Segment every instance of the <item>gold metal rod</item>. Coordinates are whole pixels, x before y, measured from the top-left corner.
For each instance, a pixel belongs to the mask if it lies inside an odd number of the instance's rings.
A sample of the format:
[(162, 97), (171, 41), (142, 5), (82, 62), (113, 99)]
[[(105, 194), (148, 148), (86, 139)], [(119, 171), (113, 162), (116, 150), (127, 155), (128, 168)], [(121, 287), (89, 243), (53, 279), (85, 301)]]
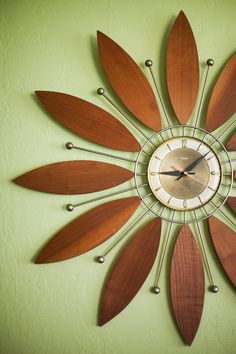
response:
[[(149, 138), (130, 120), (120, 109), (105, 93), (105, 89), (101, 87), (97, 89), (97, 94), (104, 97), (123, 117), (137, 130), (140, 134), (148, 140), (149, 140)], [(153, 146), (158, 147), (151, 141), (150, 141)]]
[[(207, 71), (205, 77), (203, 86), (201, 95), (198, 109), (196, 118), (195, 127), (197, 127), (199, 122), (200, 113), (202, 106), (203, 99), (205, 91), (208, 75), (210, 67), (214, 65), (214, 63), (213, 59), (208, 59), (206, 63), (207, 65)], [(195, 134), (195, 131), (194, 132)]]
[[(66, 209), (71, 212), (72, 211), (76, 208), (90, 203), (98, 201), (114, 196), (130, 191), (135, 190), (137, 190), (137, 187), (135, 186), (133, 187), (127, 188), (123, 190), (107, 194), (107, 195), (102, 196), (92, 199), (82, 202), (75, 204), (68, 204), (66, 205)], [(141, 188), (147, 185), (145, 184), (141, 185), (138, 185), (138, 188)]]
[[(203, 256), (204, 260), (208, 273), (210, 280), (211, 286), (214, 286), (215, 284), (214, 282), (212, 273), (208, 259), (205, 247), (203, 240), (201, 230), (198, 221), (196, 222), (198, 231), (199, 239), (201, 246)], [(194, 210), (195, 218), (196, 220), (196, 215)]]
[(159, 282), (162, 268), (166, 253), (168, 244), (169, 242), (170, 234), (172, 229), (174, 216), (175, 214), (175, 210), (173, 213), (172, 220), (169, 227), (167, 236), (165, 241), (163, 250), (161, 254), (161, 257), (157, 272), (156, 279), (154, 284), (153, 291), (154, 293), (159, 294), (160, 292)]
[[(101, 152), (89, 149), (83, 148), (73, 145), (73, 143), (69, 142), (65, 145), (68, 150), (75, 149), (91, 153), (100, 155), (117, 159), (134, 163), (136, 163), (136, 160), (134, 160), (118, 156), (111, 154)], [(139, 160), (138, 164), (145, 165), (149, 164), (146, 162), (140, 162)]]
[[(133, 224), (131, 224), (127, 230), (119, 237), (118, 238), (114, 243), (112, 243), (104, 253), (98, 257), (97, 256), (97, 261), (100, 263), (104, 263), (105, 259), (105, 258), (123, 238), (139, 223), (150, 211), (148, 208)], [(151, 207), (152, 208), (159, 202), (157, 201), (153, 203)]]
[[(149, 70), (155, 87), (158, 97), (160, 102), (166, 119), (169, 126), (171, 126), (171, 124), (168, 116), (166, 110), (165, 106), (159, 91), (155, 77), (153, 73), (152, 67), (153, 63), (152, 60), (149, 59), (145, 61), (145, 66), (148, 67)], [(173, 136), (173, 132), (171, 131), (172, 136)]]

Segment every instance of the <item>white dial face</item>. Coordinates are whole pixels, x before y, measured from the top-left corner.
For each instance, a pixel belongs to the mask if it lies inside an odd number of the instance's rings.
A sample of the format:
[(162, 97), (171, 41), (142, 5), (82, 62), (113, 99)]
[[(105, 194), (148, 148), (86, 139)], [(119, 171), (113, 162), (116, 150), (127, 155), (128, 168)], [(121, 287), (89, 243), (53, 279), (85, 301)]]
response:
[(188, 210), (200, 207), (208, 202), (215, 194), (219, 186), (221, 177), (221, 170), (219, 162), (215, 154), (210, 147), (199, 140), (194, 138), (180, 137), (168, 140), (158, 147), (151, 157), (148, 167), (148, 179), (151, 190), (158, 200), (165, 205), (173, 209), (180, 210)]

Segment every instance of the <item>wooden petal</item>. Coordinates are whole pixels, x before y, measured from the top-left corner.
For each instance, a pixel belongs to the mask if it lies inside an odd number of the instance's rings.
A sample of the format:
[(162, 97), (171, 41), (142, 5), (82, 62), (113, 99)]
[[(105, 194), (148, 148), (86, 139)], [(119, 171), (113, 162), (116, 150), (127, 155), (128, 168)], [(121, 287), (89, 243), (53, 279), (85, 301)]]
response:
[(234, 286), (236, 287), (236, 233), (230, 228), (222, 222), (214, 217), (210, 217), (208, 221), (209, 225), (209, 228), (211, 236), (215, 249), (223, 268)]
[(178, 16), (173, 26), (169, 36), (166, 61), (166, 69), (168, 90), (170, 99), (175, 113), (181, 124), (186, 123), (192, 112), (197, 98), (199, 83), (199, 65), (197, 48), (192, 30), (188, 21), (183, 11), (181, 11)]
[(227, 199), (227, 203), (234, 212), (236, 213), (236, 197), (230, 197)]
[(130, 112), (146, 125), (152, 129), (157, 131), (161, 129), (161, 122), (160, 115), (156, 100), (150, 85), (146, 77), (138, 66), (128, 54), (116, 43), (106, 35), (98, 31), (97, 36), (100, 60), (108, 80), (116, 93), (125, 106), (129, 109)]
[(43, 91), (36, 91), (36, 95), (52, 116), (58, 120), (62, 124), (73, 132), (81, 136), (98, 144), (114, 149), (126, 151), (140, 151), (140, 145), (130, 132), (115, 118), (110, 114), (102, 109), (86, 101), (73, 96), (62, 93)]
[(113, 187), (122, 183), (132, 178), (134, 173), (122, 167), (107, 163), (92, 161), (67, 161), (47, 165), (36, 169), (16, 178), (14, 182), (24, 187), (43, 192), (59, 194), (80, 194), (94, 192)]
[(184, 225), (177, 239), (172, 256), (170, 284), (171, 290), (171, 298), (176, 322), (180, 332), (186, 344), (191, 345), (192, 342), (195, 336), (200, 323), (204, 300), (204, 272), (197, 244), (188, 226)]
[(161, 219), (155, 219), (149, 223), (140, 231), (136, 235), (125, 247), (118, 257), (107, 280), (102, 298), (99, 317), (99, 325), (102, 326), (113, 318), (125, 308), (137, 293), (148, 275), (154, 262), (158, 250), (161, 227)]
[(125, 224), (135, 211), (140, 204), (140, 201), (138, 197), (130, 197), (108, 202), (93, 209), (80, 216), (66, 226), (53, 237), (47, 244), (36, 259), (35, 263), (48, 263), (62, 261), (77, 256), (86, 252), (97, 246), (106, 240), (114, 234)]
[(211, 131), (217, 129), (221, 125), (228, 119), (236, 112), (236, 96), (235, 92), (236, 82), (236, 54), (234, 54), (229, 60), (223, 70), (213, 90), (208, 109), (206, 126), (207, 130)]

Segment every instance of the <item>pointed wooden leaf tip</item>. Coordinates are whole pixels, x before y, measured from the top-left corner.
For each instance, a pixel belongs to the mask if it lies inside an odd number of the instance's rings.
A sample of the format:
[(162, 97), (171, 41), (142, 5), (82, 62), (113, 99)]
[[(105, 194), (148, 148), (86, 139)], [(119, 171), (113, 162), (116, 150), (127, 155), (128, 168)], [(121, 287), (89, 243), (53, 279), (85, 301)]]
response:
[(197, 48), (192, 30), (188, 21), (183, 11), (181, 11), (176, 19), (176, 20), (169, 35), (166, 60), (166, 69), (167, 83), (170, 100), (176, 115), (181, 124), (185, 124), (190, 117), (196, 102), (199, 84), (199, 64)]
[(77, 97), (62, 93), (45, 91), (35, 91), (36, 95), (41, 102), (51, 115), (63, 125), (74, 133), (78, 134), (84, 138), (101, 145), (114, 149), (125, 151), (140, 151), (140, 145), (131, 133), (127, 130), (128, 129), (110, 114), (104, 110), (88, 102)]
[(182, 227), (182, 228), (175, 245), (172, 257), (171, 266), (170, 286), (171, 288), (171, 297), (174, 314), (178, 328), (186, 344), (191, 345), (199, 326), (203, 309), (204, 297), (204, 272), (197, 244), (188, 226), (186, 225)]
[(98, 31), (97, 34), (99, 53), (101, 63), (107, 78), (115, 92), (123, 103), (134, 116), (147, 126), (154, 130), (159, 131), (161, 128), (161, 120), (159, 111), (156, 100), (148, 80), (139, 67), (129, 55), (116, 43), (110, 38), (103, 33)]
[[(221, 125), (227, 121), (236, 111), (236, 95), (235, 91), (236, 85), (236, 52), (228, 61), (223, 70), (217, 81), (212, 93), (208, 109), (207, 116), (206, 126), (207, 130), (211, 131), (217, 129)], [(234, 146), (236, 149), (236, 144), (234, 140)]]
[(208, 218), (209, 228), (210, 234), (217, 254), (223, 268), (233, 285), (236, 287), (236, 233), (229, 227), (219, 220), (214, 217)]
[(127, 306), (137, 293), (141, 287), (149, 273), (155, 260), (159, 244), (161, 228), (161, 219), (155, 219), (141, 229), (126, 245), (117, 258), (109, 276), (106, 282), (101, 302), (99, 318), (99, 325), (102, 326), (113, 318)]
[(36, 169), (16, 178), (14, 182), (24, 187), (43, 192), (58, 194), (81, 194), (95, 192), (116, 186), (132, 178), (133, 176), (133, 172), (122, 167), (106, 163), (94, 161), (67, 161), (47, 165)]
[(128, 220), (133, 214), (140, 204), (140, 201), (138, 197), (129, 197), (108, 202), (93, 209), (80, 216), (76, 219), (67, 225), (52, 238), (46, 245), (40, 253), (35, 262), (39, 264), (44, 263), (48, 263), (62, 261), (77, 256), (86, 252), (97, 246), (105, 241), (118, 231)]

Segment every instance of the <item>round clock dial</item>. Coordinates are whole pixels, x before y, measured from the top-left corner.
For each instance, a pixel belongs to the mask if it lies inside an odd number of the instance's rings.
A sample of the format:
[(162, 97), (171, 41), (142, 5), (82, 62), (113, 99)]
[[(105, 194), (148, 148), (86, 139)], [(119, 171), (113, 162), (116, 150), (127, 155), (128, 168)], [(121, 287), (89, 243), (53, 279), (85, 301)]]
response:
[(139, 196), (145, 206), (155, 215), (173, 223), (179, 223), (183, 224), (196, 222), (207, 218), (215, 213), (225, 202), (230, 192), (233, 181), (233, 170), (229, 155), (221, 142), (209, 132), (203, 129), (187, 125), (175, 126), (165, 128), (161, 131), (153, 135), (143, 146), (136, 160), (135, 175), (135, 182)]
[(220, 182), (221, 174), (220, 164), (215, 154), (209, 146), (197, 139), (193, 138), (180, 137), (168, 140), (159, 146), (154, 152), (150, 160), (148, 168), (148, 179), (151, 190), (158, 200), (168, 207), (178, 210), (190, 210), (201, 206), (208, 202), (213, 197), (217, 190)]

